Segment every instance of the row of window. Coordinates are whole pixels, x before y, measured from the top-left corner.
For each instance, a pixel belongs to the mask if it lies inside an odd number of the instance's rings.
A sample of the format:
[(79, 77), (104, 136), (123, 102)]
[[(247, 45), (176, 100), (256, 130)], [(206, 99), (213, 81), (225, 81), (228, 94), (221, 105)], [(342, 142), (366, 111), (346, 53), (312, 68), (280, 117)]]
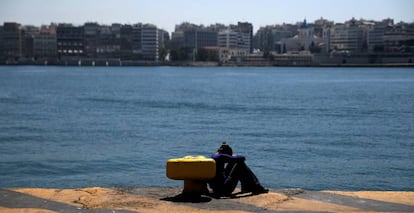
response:
[(83, 46), (83, 43), (81, 42), (58, 42), (58, 44), (57, 42), (58, 46)]
[(68, 49), (70, 50), (63, 49), (65, 50), (58, 50), (58, 53), (62, 53), (67, 54), (65, 53), (70, 54), (81, 54), (85, 51), (82, 50), (80, 50), (74, 49), (76, 50)]

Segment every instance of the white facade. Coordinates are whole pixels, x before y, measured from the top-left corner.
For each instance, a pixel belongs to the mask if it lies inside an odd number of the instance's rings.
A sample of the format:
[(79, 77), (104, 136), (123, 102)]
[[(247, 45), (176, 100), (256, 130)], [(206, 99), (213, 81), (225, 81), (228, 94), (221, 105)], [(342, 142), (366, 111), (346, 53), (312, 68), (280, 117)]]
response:
[(243, 57), (248, 55), (249, 51), (245, 49), (235, 48), (220, 48), (219, 51), (219, 61), (223, 63), (225, 63), (229, 61), (233, 58), (238, 58)]
[(142, 46), (142, 53), (145, 58), (154, 60), (158, 60), (159, 58), (159, 49), (158, 34), (158, 30), (156, 26), (152, 25), (143, 25), (142, 30), (141, 38)]
[(132, 53), (135, 54), (140, 54), (144, 60), (158, 60), (159, 58), (159, 45), (158, 30), (156, 26), (151, 24), (137, 24), (133, 26), (132, 33)]
[(227, 30), (220, 31), (218, 34), (218, 46), (220, 47), (233, 48), (238, 47), (238, 43), (239, 37), (238, 33), (233, 31), (229, 29), (225, 29)]
[(318, 37), (314, 35), (314, 29), (311, 27), (303, 26), (302, 28), (298, 29), (298, 34), (292, 38), (282, 39), (279, 46), (283, 49), (278, 51), (281, 52), (289, 52), (306, 51), (310, 51), (312, 45), (316, 46), (320, 46), (324, 44), (324, 43), (323, 39)]
[(332, 28), (331, 27), (330, 36), (330, 48), (339, 51), (360, 51), (363, 47), (364, 36), (363, 33), (363, 29), (358, 26), (359, 25), (353, 24), (347, 24), (345, 25), (337, 25)]
[(229, 29), (225, 29), (227, 30), (220, 31), (218, 34), (218, 45), (219, 47), (232, 48), (238, 48), (248, 51), (246, 52), (250, 52), (251, 42), (251, 36), (249, 33), (237, 32), (233, 30)]

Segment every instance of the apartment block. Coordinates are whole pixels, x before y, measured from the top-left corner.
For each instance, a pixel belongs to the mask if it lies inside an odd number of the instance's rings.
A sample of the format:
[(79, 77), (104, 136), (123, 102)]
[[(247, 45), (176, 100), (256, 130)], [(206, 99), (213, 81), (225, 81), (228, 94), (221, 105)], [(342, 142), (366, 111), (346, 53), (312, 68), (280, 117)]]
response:
[(14, 62), (18, 60), (22, 55), (22, 44), (23, 38), (22, 34), (21, 25), (17, 23), (7, 22), (3, 24), (2, 37), (2, 54), (5, 59), (10, 62)]
[(34, 35), (33, 42), (34, 57), (38, 59), (45, 59), (49, 58), (52, 59), (56, 58), (57, 54), (57, 40), (56, 31), (50, 30), (41, 30), (39, 34)]
[(233, 30), (234, 30), (240, 33), (241, 35), (242, 42), (241, 47), (243, 49), (248, 50), (249, 54), (253, 52), (253, 26), (251, 23), (247, 22), (237, 22), (239, 23), (235, 26), (232, 26)]
[(330, 48), (336, 51), (340, 51), (359, 52), (363, 50), (364, 40), (364, 28), (360, 27), (356, 20), (352, 18), (352, 20), (345, 24), (337, 24), (331, 28), (330, 37)]
[(88, 58), (96, 58), (97, 54), (97, 44), (99, 32), (101, 28), (100, 27), (97, 23), (85, 23), (83, 27), (84, 33), (84, 56)]
[(239, 48), (251, 53), (253, 52), (253, 28), (252, 24), (245, 22), (243, 23), (239, 21), (237, 25), (231, 25), (226, 29), (219, 31), (218, 36), (218, 47), (235, 48)]
[(152, 60), (157, 61), (159, 58), (159, 47), (158, 34), (158, 30), (156, 26), (150, 24), (146, 24), (141, 26), (141, 45), (143, 58), (147, 60)]
[(97, 36), (96, 47), (96, 57), (99, 58), (119, 58), (120, 54), (121, 44), (121, 25), (119, 24), (112, 24), (111, 26), (103, 25), (101, 25)]
[(57, 39), (57, 52), (59, 59), (64, 58), (80, 58), (85, 56), (85, 49), (84, 30), (84, 26), (74, 26), (70, 24), (59, 24), (57, 27), (57, 33), (56, 31)]

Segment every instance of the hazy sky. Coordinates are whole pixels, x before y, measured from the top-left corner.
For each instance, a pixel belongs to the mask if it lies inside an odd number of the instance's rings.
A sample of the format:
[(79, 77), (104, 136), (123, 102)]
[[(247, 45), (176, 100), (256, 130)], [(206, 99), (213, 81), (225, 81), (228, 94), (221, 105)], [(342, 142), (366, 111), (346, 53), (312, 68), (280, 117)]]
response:
[(14, 21), (23, 24), (32, 24), (36, 25), (47, 24), (51, 22), (67, 22), (77, 24), (82, 24), (88, 21), (93, 21), (101, 24), (122, 23), (134, 23), (141, 22), (154, 24), (169, 31), (173, 31), (176, 24), (187, 21), (197, 24), (203, 24), (208, 25), (214, 23), (232, 24), (238, 21), (247, 21), (253, 23), (255, 32), (261, 26), (285, 23), (295, 23), (306, 18), (310, 23), (321, 17), (338, 22), (343, 22), (353, 17), (378, 20), (385, 18), (392, 18), (396, 21), (414, 22), (414, 0), (283, 0), (160, 0), (0, 0), (0, 23), (7, 21)]

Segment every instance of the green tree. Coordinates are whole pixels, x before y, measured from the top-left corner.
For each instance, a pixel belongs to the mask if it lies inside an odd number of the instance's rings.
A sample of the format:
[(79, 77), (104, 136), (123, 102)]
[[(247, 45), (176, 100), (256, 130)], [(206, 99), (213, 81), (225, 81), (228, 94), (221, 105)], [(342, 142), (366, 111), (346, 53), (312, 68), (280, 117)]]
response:
[(167, 56), (168, 52), (169, 51), (165, 48), (161, 48), (159, 51), (159, 56), (161, 61), (164, 61), (166, 56)]
[(189, 51), (192, 51), (188, 48), (182, 47), (183, 48), (175, 49), (170, 50), (170, 59), (173, 61), (184, 61), (189, 59), (188, 56)]

